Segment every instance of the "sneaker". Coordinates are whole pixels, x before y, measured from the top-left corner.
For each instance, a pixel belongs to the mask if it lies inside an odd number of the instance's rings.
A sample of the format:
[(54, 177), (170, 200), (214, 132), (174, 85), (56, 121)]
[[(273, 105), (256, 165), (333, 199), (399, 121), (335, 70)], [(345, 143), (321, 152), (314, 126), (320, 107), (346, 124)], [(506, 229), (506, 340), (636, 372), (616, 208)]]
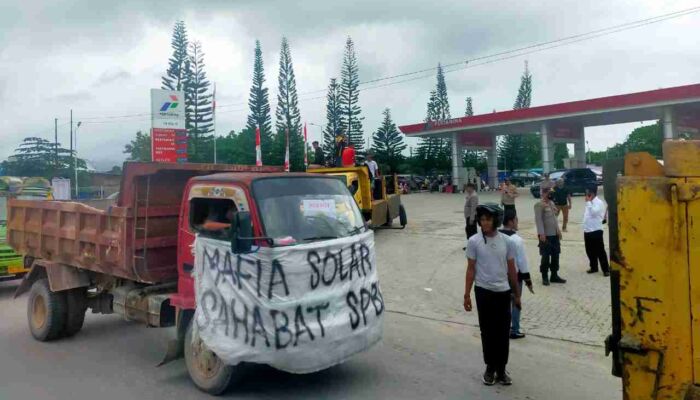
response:
[(563, 284), (567, 282), (566, 280), (562, 278), (557, 275), (555, 275), (550, 278), (550, 282), (555, 283)]
[(496, 372), (492, 371), (487, 368), (483, 375), (482, 380), (483, 383), (488, 386), (493, 386), (496, 382)]
[(604, 273), (603, 271), (603, 275), (606, 277), (609, 277), (610, 276), (610, 272), (606, 271)]
[(512, 385), (512, 380), (507, 371), (503, 371), (505, 372), (498, 374), (497, 381), (502, 385), (507, 386)]
[(597, 273), (599, 271), (596, 269), (588, 269), (590, 270), (585, 271), (589, 274)]
[(549, 278), (548, 277), (546, 273), (543, 273), (542, 276), (542, 284), (545, 286), (549, 286), (550, 284)]
[(521, 339), (525, 337), (525, 334), (524, 334), (520, 332), (511, 332), (510, 335), (510, 339)]

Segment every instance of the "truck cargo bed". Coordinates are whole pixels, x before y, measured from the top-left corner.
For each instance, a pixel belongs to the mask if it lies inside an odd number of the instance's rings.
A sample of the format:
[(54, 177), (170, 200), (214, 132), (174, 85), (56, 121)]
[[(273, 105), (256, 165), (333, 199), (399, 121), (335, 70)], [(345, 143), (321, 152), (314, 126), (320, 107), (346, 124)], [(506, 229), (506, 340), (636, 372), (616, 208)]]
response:
[(154, 283), (173, 281), (177, 279), (177, 247), (179, 215), (184, 188), (191, 177), (221, 172), (259, 172), (278, 171), (278, 167), (257, 167), (217, 164), (125, 163), (119, 195), (115, 204), (103, 210), (78, 202), (50, 201), (10, 200), (8, 204), (7, 243), (20, 254), (103, 273), (139, 282)]

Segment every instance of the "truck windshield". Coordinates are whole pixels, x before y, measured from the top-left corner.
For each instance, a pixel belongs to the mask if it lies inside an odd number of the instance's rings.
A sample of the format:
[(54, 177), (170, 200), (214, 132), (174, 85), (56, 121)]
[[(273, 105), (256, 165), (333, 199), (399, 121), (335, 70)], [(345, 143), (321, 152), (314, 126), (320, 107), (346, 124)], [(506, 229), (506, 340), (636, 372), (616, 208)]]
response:
[(334, 178), (320, 177), (290, 177), (288, 178), (267, 178), (254, 181), (253, 190), (266, 236), (271, 238), (277, 243), (295, 244), (350, 236), (364, 231), (364, 222), (358, 208), (343, 181)]

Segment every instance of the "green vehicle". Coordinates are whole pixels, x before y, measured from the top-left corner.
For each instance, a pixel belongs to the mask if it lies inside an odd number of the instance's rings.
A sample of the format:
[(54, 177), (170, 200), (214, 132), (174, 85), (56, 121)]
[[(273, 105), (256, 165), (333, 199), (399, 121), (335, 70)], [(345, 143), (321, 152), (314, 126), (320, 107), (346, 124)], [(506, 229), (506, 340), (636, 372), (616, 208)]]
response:
[[(30, 270), (24, 266), (23, 256), (15, 252), (6, 242), (7, 208), (7, 200), (11, 197), (15, 197), (21, 195), (39, 199), (45, 199), (50, 198), (50, 190), (47, 190), (49, 182), (42, 178), (28, 178), (24, 180), (20, 178), (14, 177), (2, 176), (0, 179), (0, 281), (12, 280), (21, 278)], [(37, 182), (44, 187), (38, 188)]]

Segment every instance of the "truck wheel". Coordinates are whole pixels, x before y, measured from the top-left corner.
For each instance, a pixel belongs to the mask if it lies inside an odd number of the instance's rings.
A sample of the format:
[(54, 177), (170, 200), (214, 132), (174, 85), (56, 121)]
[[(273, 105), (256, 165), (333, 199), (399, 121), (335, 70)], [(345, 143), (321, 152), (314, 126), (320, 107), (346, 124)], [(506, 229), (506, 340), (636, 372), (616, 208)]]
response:
[(66, 291), (66, 296), (67, 314), (66, 325), (64, 331), (64, 336), (69, 337), (73, 336), (81, 330), (84, 322), (87, 305), (87, 292), (86, 288), (77, 288)]
[(39, 341), (50, 341), (58, 338), (63, 334), (67, 318), (66, 295), (62, 292), (52, 292), (49, 286), (48, 279), (44, 278), (34, 282), (30, 290), (27, 306), (27, 313), (30, 331), (33, 337)]
[(203, 342), (198, 336), (193, 338), (193, 322), (190, 322), (185, 336), (184, 351), (185, 362), (190, 378), (199, 389), (211, 395), (221, 395), (229, 386), (233, 377), (234, 367), (226, 365), (217, 355), (207, 348)]
[(399, 212), (399, 218), (400, 224), (403, 228), (404, 227), (407, 225), (407, 216), (406, 211), (403, 205), (400, 205)]

